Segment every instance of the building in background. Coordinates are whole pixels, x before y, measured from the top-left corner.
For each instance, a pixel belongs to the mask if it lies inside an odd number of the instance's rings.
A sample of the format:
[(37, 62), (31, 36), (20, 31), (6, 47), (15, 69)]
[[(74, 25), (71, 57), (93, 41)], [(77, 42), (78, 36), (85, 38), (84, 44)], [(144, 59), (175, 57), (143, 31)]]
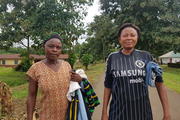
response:
[(159, 56), (159, 62), (162, 64), (175, 63), (176, 63), (180, 62), (180, 53), (176, 53), (173, 51), (171, 51), (161, 56)]
[[(7, 67), (14, 67), (21, 63), (22, 57), (21, 58), (20, 54), (0, 54), (0, 66)], [(30, 58), (32, 58), (34, 63), (39, 61), (45, 59), (45, 56), (43, 55), (30, 54)], [(68, 57), (68, 54), (61, 54), (59, 57), (59, 59), (66, 59), (64, 60), (68, 59), (69, 55)]]

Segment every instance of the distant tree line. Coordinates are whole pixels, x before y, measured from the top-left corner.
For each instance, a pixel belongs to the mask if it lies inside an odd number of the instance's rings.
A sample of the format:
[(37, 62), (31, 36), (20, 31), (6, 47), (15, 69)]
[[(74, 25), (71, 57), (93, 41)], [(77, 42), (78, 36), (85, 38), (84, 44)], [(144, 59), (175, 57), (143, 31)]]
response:
[(110, 52), (118, 50), (120, 47), (118, 43), (118, 38), (117, 33), (120, 25), (126, 22), (130, 22), (135, 24), (140, 27), (141, 31), (141, 38), (137, 45), (137, 49), (140, 49), (149, 51), (156, 57), (165, 53), (171, 50), (180, 51), (180, 0), (100, 0), (102, 13), (100, 16), (96, 16), (93, 22), (89, 25), (88, 30), (88, 37), (86, 40), (87, 43), (83, 45), (82, 53), (87, 51), (93, 55), (95, 59), (105, 59)]
[[(74, 50), (74, 43), (76, 43), (80, 35), (84, 33), (84, 24), (82, 21), (86, 14), (85, 8), (92, 4), (93, 0), (0, 0), (0, 48), (8, 51), (13, 45), (15, 43), (21, 44), (25, 48), (27, 53), (23, 55), (28, 55), (31, 53), (43, 54), (43, 50), (42, 46), (43, 40), (47, 39), (51, 34), (55, 33), (59, 33), (62, 38), (64, 53), (68, 53), (71, 55), (70, 58), (73, 56)], [(27, 45), (22, 42), (26, 41)], [(31, 41), (34, 44), (30, 45)], [(69, 61), (75, 61), (74, 59)]]
[[(0, 48), (8, 49), (15, 43), (20, 43), (23, 45), (23, 40), (27, 40), (28, 45), (24, 45), (28, 52), (42, 54), (42, 41), (48, 37), (48, 35), (54, 32), (60, 33), (60, 34), (63, 39), (63, 45), (64, 53), (68, 53), (70, 56), (69, 62), (73, 65), (78, 58), (82, 63), (84, 58), (84, 65), (91, 63), (98, 60), (105, 60), (109, 53), (115, 51), (119, 50), (118, 38), (117, 33), (120, 25), (126, 22), (130, 22), (135, 24), (140, 27), (141, 31), (141, 38), (136, 48), (149, 51), (156, 57), (167, 52), (171, 50), (180, 51), (180, 0), (100, 0), (102, 14), (95, 17), (94, 21), (88, 27), (87, 32), (86, 30), (88, 36), (85, 43), (81, 44), (77, 43), (79, 36), (85, 33), (83, 26), (82, 20), (86, 14), (84, 5), (85, 6), (92, 4), (93, 0), (68, 0), (64, 1), (58, 0), (0, 0)], [(33, 41), (33, 45), (31, 47), (29, 46), (30, 40)]]
[[(91, 5), (93, 0), (62, 0), (64, 1), (58, 0), (0, 0), (0, 48), (4, 48), (7, 49), (13, 46), (13, 43), (18, 43), (23, 45), (27, 49), (28, 53), (30, 49), (30, 42), (33, 42), (32, 48), (38, 50), (43, 47), (42, 46), (42, 41), (48, 38), (50, 34), (53, 34), (54, 32), (59, 33), (63, 40), (63, 45), (66, 49), (67, 50), (71, 50), (74, 42), (76, 42), (80, 35), (84, 32), (82, 20), (86, 14), (85, 9), (87, 8), (83, 6)], [(28, 41), (26, 46), (23, 42), (22, 42), (24, 40)]]

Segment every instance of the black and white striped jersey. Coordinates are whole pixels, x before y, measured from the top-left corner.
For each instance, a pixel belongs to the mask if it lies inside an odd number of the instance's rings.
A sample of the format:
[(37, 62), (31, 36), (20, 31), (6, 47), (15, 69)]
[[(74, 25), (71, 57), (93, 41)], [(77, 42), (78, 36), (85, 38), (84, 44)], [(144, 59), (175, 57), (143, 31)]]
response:
[(145, 67), (148, 62), (152, 60), (152, 59), (151, 55), (147, 52), (138, 50), (134, 50), (130, 55), (124, 55), (121, 51), (110, 54), (107, 60), (107, 66), (104, 85), (108, 88), (111, 88), (112, 93), (112, 97), (110, 105), (109, 116), (109, 120), (152, 120), (152, 113), (149, 98), (148, 92), (148, 88), (145, 83), (145, 78), (146, 74)]

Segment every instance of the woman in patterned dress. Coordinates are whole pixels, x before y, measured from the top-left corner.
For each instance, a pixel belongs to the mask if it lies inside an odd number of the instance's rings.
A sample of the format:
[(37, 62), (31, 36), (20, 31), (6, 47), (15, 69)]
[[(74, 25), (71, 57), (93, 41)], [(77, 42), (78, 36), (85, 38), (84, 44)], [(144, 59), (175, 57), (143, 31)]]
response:
[(69, 63), (63, 60), (59, 60), (58, 58), (61, 53), (62, 49), (62, 46), (61, 39), (58, 35), (52, 35), (50, 38), (44, 41), (44, 46), (43, 46), (45, 51), (46, 59), (45, 59), (34, 64), (31, 67), (26, 74), (29, 78), (29, 86), (27, 102), (27, 120), (32, 120), (34, 110), (35, 106), (37, 93), (38, 89), (39, 88), (42, 94), (41, 96), (40, 107), (39, 116), (40, 114), (40, 120), (65, 120), (68, 103), (66, 96), (68, 89), (70, 80), (80, 82), (82, 79), (79, 75), (73, 72), (71, 72), (71, 67)]
[[(149, 98), (148, 92), (148, 88), (145, 82), (146, 73), (145, 68), (146, 64), (150, 61), (152, 61), (152, 57), (148, 52), (140, 50), (134, 49), (140, 37), (140, 31), (138, 27), (130, 23), (126, 23), (121, 26), (118, 34), (119, 42), (122, 48), (121, 50), (110, 54), (107, 60), (107, 66), (104, 85), (105, 85), (104, 94), (102, 116), (101, 120), (153, 120), (152, 113)], [(157, 89), (163, 108), (163, 114), (164, 112), (163, 120), (170, 120), (170, 115), (167, 94), (165, 87), (163, 83), (162, 77), (156, 77), (156, 82), (155, 82)], [(107, 113), (109, 101), (111, 96), (111, 100), (109, 114)]]

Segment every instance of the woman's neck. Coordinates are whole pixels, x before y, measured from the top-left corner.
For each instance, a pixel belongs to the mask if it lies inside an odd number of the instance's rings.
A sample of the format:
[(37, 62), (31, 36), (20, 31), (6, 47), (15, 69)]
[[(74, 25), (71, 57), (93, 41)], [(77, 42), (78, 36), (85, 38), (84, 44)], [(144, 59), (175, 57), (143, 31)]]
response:
[(122, 52), (123, 54), (128, 55), (132, 53), (134, 49), (135, 48), (129, 49), (124, 49), (123, 47)]
[(48, 64), (58, 64), (60, 62), (57, 60), (53, 60), (47, 59), (44, 61)]

